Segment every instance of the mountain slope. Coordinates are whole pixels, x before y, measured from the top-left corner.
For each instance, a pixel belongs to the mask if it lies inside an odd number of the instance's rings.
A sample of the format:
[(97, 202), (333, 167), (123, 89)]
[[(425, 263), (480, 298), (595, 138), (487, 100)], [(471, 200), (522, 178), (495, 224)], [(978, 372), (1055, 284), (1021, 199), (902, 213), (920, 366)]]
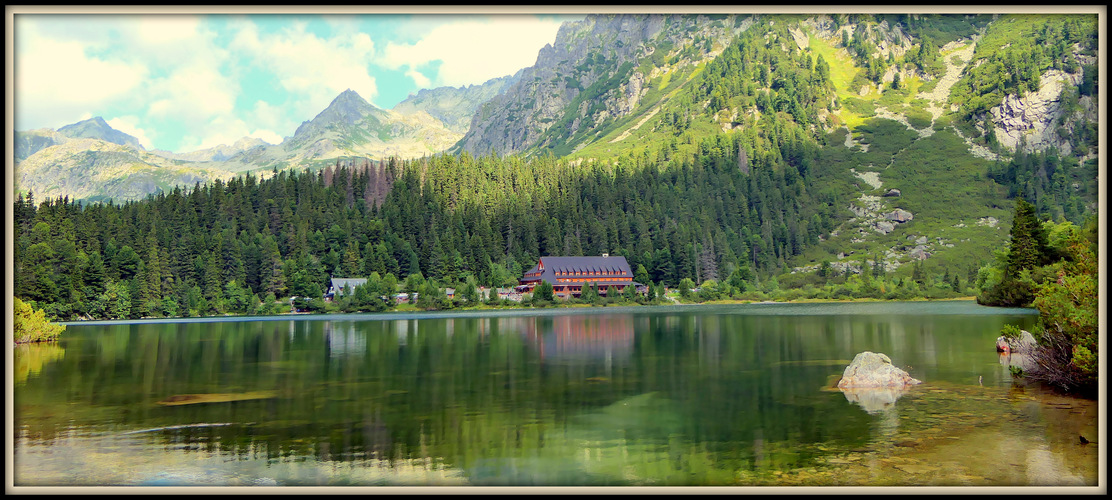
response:
[(598, 15), (561, 26), (555, 42), (540, 51), (535, 65), (524, 70), (520, 79), (503, 94), (484, 104), (474, 117), (468, 133), (451, 151), (466, 151), (477, 155), (492, 151), (502, 155), (515, 153), (538, 147), (549, 149), (559, 156), (572, 151), (595, 131), (632, 111), (647, 93), (644, 83), (649, 73), (673, 52), (679, 53), (686, 47), (698, 44), (700, 48), (678, 56), (686, 64), (693, 58), (714, 57), (711, 50), (703, 51), (701, 47), (720, 45), (740, 30), (744, 23), (742, 16), (720, 16), (637, 15)]
[(52, 129), (39, 129), (28, 131), (16, 131), (14, 142), (14, 153), (15, 161), (19, 162), (34, 154), (44, 148), (65, 142), (68, 138), (62, 134)]
[(519, 80), (522, 72), (513, 75), (492, 79), (480, 85), (472, 85), (464, 87), (441, 87), (433, 89), (423, 89), (394, 106), (392, 110), (403, 115), (413, 115), (420, 111), (424, 111), (444, 124), (445, 128), (460, 134), (465, 134), (470, 126), (472, 117), (482, 104), (503, 93), (511, 86)]
[(57, 132), (71, 138), (87, 138), (103, 140), (112, 143), (131, 147), (137, 149), (144, 149), (135, 137), (114, 129), (105, 122), (103, 118), (98, 116), (59, 128)]
[(204, 167), (194, 163), (167, 159), (152, 153), (98, 139), (78, 138), (45, 148), (19, 163), (16, 170), (16, 185), (22, 191), (33, 192), (38, 199), (65, 197), (90, 200), (110, 198), (119, 201), (139, 199), (155, 192), (168, 190), (177, 185), (192, 185), (198, 182), (206, 183), (216, 179), (232, 178), (232, 173), (220, 169)]

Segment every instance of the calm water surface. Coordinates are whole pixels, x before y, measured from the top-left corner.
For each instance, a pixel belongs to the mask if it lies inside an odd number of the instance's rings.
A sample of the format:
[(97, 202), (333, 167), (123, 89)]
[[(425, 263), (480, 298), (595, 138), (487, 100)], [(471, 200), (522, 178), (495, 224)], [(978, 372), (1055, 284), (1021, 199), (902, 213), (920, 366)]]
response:
[[(1032, 310), (984, 308), (967, 301), (943, 302), (639, 307), (441, 314), (395, 314), (244, 318), (232, 321), (169, 321), (132, 324), (71, 324), (58, 344), (18, 347), (15, 354), (15, 486), (52, 485), (1097, 485), (1097, 445), (1079, 445), (1078, 433), (1096, 439), (1097, 409), (1095, 402), (1056, 397), (1034, 387), (1016, 385), (993, 343), (1004, 323), (1030, 328), (1038, 318)], [(831, 387), (855, 353), (882, 352), (924, 384), (902, 393), (847, 394)]]

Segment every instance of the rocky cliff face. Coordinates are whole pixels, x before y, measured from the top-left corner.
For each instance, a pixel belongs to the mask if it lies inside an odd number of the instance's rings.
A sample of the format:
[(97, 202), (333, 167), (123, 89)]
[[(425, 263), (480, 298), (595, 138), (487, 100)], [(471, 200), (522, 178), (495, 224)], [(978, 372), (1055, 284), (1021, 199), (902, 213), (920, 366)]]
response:
[[(660, 50), (664, 56), (673, 55), (700, 36), (709, 40), (708, 47), (736, 33), (735, 16), (713, 21), (704, 16), (654, 15), (598, 15), (561, 26), (554, 44), (542, 48), (534, 66), (524, 69), (519, 81), (502, 94), (485, 103), (472, 118), (469, 130), (453, 150), (481, 154), (492, 152), (502, 155), (522, 152), (530, 148), (543, 148), (567, 144), (568, 139), (629, 113), (636, 108), (645, 92), (646, 76), (642, 62)], [(708, 56), (700, 45), (699, 57)], [(658, 63), (665, 58), (657, 56)]]
[(1088, 97), (1080, 103), (1080, 109), (1075, 111), (1079, 116), (1066, 116), (1071, 112), (1063, 107), (1063, 91), (1070, 87), (1075, 87), (1081, 83), (1082, 72), (1068, 73), (1051, 68), (1040, 77), (1040, 88), (1035, 92), (1029, 92), (1025, 95), (1007, 95), (1001, 104), (991, 109), (990, 114), (996, 139), (1001, 145), (1013, 152), (1020, 148), (1028, 152), (1043, 151), (1051, 147), (1057, 148), (1062, 154), (1069, 155), (1072, 151), (1072, 147), (1067, 137), (1063, 136), (1059, 126), (1073, 118), (1094, 121), (1098, 118), (1096, 106)]

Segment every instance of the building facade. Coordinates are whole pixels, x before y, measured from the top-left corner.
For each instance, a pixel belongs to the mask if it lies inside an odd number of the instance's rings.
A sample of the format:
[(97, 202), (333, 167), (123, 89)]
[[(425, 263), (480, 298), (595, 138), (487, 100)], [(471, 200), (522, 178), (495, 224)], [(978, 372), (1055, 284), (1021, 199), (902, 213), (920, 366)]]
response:
[(326, 301), (332, 301), (341, 297), (344, 293), (345, 288), (352, 290), (367, 283), (368, 279), (364, 278), (331, 278), (329, 290), (325, 293), (324, 297)]
[(567, 257), (555, 256), (548, 256), (540, 258), (537, 265), (525, 272), (519, 282), (518, 291), (524, 293), (530, 292), (542, 281), (550, 283), (553, 287), (554, 295), (561, 298), (578, 297), (586, 287), (594, 285), (601, 296), (623, 293), (627, 287), (641, 285), (633, 281), (633, 274), (627, 261), (624, 256), (612, 256), (604, 254), (600, 256)]

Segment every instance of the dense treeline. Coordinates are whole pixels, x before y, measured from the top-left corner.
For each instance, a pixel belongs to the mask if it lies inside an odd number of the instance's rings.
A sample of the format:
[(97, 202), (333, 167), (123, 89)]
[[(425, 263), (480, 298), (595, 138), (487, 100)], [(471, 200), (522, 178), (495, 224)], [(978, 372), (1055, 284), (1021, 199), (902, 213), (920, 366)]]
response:
[(264, 180), (253, 175), (159, 194), (137, 202), (82, 205), (63, 198), (36, 203), (32, 194), (16, 200), (15, 294), (57, 318), (125, 318), (278, 312), (287, 297), (319, 297), (328, 289), (329, 277), (376, 277), (376, 281), (423, 287), (427, 280), (445, 286), (467, 283), (490, 286), (510, 286), (542, 255), (622, 255), (653, 284), (724, 278), (741, 269), (770, 274), (834, 227), (843, 195), (832, 189), (820, 189), (822, 177), (832, 175), (814, 162), (818, 146), (790, 122), (770, 119), (766, 128), (705, 139), (693, 155), (677, 155), (667, 146), (621, 158), (615, 165), (573, 163), (549, 156), (530, 159), (446, 155), (411, 161), (353, 165), (341, 163), (316, 172), (273, 172)]
[(741, 114), (747, 115), (755, 111), (762, 113), (786, 113), (797, 123), (803, 125), (816, 124), (821, 111), (829, 109), (834, 92), (829, 66), (820, 54), (816, 60), (809, 54), (798, 49), (786, 25), (772, 25), (765, 34), (754, 30), (746, 32), (711, 62), (699, 76), (697, 84), (692, 86), (689, 101), (695, 103), (709, 103), (703, 112), (707, 115), (734, 108)]
[(1062, 156), (1052, 148), (1045, 151), (1029, 153), (1020, 149), (1008, 161), (999, 161), (989, 169), (987, 176), (999, 184), (1008, 188), (1008, 197), (1030, 200), (1038, 214), (1054, 220), (1066, 220), (1081, 225), (1098, 199), (1097, 170), (1097, 159), (1092, 159), (1081, 165), (1074, 156)]

